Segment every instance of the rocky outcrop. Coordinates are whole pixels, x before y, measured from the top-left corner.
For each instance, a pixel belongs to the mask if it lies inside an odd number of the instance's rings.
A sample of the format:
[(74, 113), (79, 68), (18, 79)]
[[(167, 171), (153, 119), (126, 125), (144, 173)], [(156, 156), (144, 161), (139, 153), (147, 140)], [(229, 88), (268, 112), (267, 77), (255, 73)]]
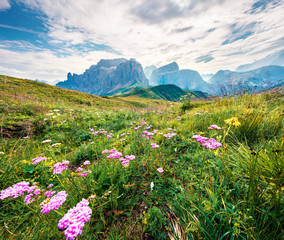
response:
[(128, 59), (117, 59), (107, 60), (103, 59), (98, 62), (97, 65), (93, 65), (82, 74), (78, 75), (74, 73), (75, 74), (68, 73), (66, 81), (57, 83), (56, 86), (69, 89), (76, 90), (97, 95), (107, 95), (112, 92), (116, 91), (118, 89), (127, 88), (138, 83), (148, 86), (148, 80), (145, 76), (141, 64), (134, 59), (126, 60)]
[(202, 91), (207, 92), (209, 84), (203, 80), (199, 73), (196, 71), (187, 69), (183, 70), (179, 70), (179, 65), (175, 62), (172, 63), (164, 66), (152, 71), (152, 72), (149, 79), (149, 84), (155, 86), (165, 84), (174, 84), (179, 87), (183, 89), (192, 90), (198, 90)]
[(218, 71), (215, 75), (213, 75), (209, 82), (212, 86), (211, 93), (219, 95), (232, 95), (243, 91), (256, 92), (264, 90), (278, 86), (284, 83), (284, 67), (278, 66), (266, 66), (251, 71), (243, 72), (237, 72), (226, 70), (222, 70)]

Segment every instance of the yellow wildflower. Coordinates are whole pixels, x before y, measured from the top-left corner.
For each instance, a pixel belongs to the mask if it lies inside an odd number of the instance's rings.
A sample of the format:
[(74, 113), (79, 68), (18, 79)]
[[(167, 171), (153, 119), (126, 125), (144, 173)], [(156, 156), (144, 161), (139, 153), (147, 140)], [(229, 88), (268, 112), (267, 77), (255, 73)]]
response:
[(232, 124), (232, 125), (236, 126), (236, 127), (241, 125), (241, 124), (238, 119), (237, 117), (232, 117), (232, 118), (225, 120), (225, 124), (226, 123), (230, 125)]

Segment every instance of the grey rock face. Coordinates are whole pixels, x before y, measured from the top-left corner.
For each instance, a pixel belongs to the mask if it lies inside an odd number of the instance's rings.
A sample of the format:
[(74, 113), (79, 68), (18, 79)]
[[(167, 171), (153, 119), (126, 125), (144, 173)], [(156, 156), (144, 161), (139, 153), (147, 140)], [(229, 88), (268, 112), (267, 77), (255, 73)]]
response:
[(97, 65), (93, 65), (82, 74), (80, 75), (68, 73), (66, 81), (57, 83), (56, 86), (69, 89), (76, 90), (97, 95), (105, 95), (118, 89), (130, 86), (136, 83), (140, 83), (144, 85), (148, 85), (148, 80), (145, 76), (141, 64), (134, 59), (127, 60), (125, 59), (114, 59), (110, 60), (100, 60)]
[(172, 63), (167, 65), (159, 68), (153, 71), (150, 76), (149, 80), (149, 84), (154, 86), (158, 85), (167, 84), (174, 84), (179, 87), (183, 89), (192, 90), (198, 90), (202, 91), (207, 92), (209, 84), (203, 80), (199, 73), (196, 71), (186, 69), (184, 70), (179, 70), (179, 65), (175, 62)]
[(243, 72), (236, 72), (227, 70), (223, 71), (223, 70), (219, 71), (214, 75), (212, 77), (209, 81), (212, 85), (211, 91), (213, 94), (224, 95), (229, 95), (238, 93), (246, 90), (255, 92), (271, 88), (279, 85), (284, 82), (284, 67), (278, 66), (268, 66), (262, 67), (251, 71)]
[(144, 68), (144, 73), (147, 79), (149, 79), (152, 72), (156, 69), (157, 69), (157, 67), (153, 65), (149, 66), (148, 66)]

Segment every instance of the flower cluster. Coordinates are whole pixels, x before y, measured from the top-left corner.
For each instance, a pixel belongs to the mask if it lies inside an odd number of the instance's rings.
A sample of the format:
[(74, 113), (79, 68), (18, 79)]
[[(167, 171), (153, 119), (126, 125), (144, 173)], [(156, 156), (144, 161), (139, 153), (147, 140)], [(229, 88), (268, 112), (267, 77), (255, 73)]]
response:
[(195, 135), (191, 138), (193, 138), (197, 141), (203, 145), (201, 146), (203, 146), (210, 149), (216, 149), (223, 146), (222, 145), (222, 144), (217, 141), (216, 140), (212, 138), (208, 139), (207, 137), (203, 137), (199, 135)]
[(57, 192), (55, 191), (47, 191), (44, 193), (44, 197), (45, 196), (49, 198), (50, 198)]
[(209, 125), (211, 126), (207, 128), (210, 130), (214, 129), (218, 130), (222, 130), (220, 129), (222, 128), (216, 125)]
[(160, 173), (163, 173), (164, 172), (163, 168), (159, 168), (156, 170)]
[(2, 200), (8, 197), (12, 198), (16, 198), (20, 196), (26, 194), (24, 193), (30, 190), (29, 183), (24, 181), (16, 184), (12, 185), (12, 187), (10, 187), (1, 191), (0, 196), (0, 200)]
[(79, 176), (84, 177), (91, 173), (91, 171), (89, 170), (81, 173), (79, 174), (81, 175)]
[(86, 165), (90, 165), (91, 164), (89, 160), (85, 160), (87, 161), (84, 161), (83, 165), (86, 166)]
[(135, 158), (135, 156), (133, 155), (126, 155), (125, 158), (122, 157), (119, 159), (121, 163), (124, 167), (128, 167), (129, 166), (129, 162), (130, 160), (134, 160)]
[(28, 205), (33, 202), (34, 202), (35, 198), (40, 194), (40, 190), (37, 186), (34, 186), (30, 187), (27, 191), (29, 194), (25, 197), (24, 201), (26, 204), (27, 205)]
[(159, 148), (159, 145), (155, 144), (157, 143), (152, 143), (151, 145), (153, 149), (158, 148)]
[(69, 161), (64, 161), (60, 163), (57, 163), (54, 165), (53, 174), (60, 174), (65, 170), (67, 170), (68, 166), (67, 166), (69, 163)]
[(82, 230), (86, 222), (88, 222), (90, 219), (92, 212), (91, 208), (87, 205), (89, 205), (89, 201), (83, 198), (81, 202), (78, 203), (75, 207), (71, 209), (59, 220), (58, 224), (58, 228), (62, 230), (66, 228), (64, 232), (66, 239), (70, 240), (74, 240), (76, 237), (82, 233)]
[(108, 159), (113, 158), (120, 158), (122, 155), (122, 153), (113, 149), (112, 149), (108, 152), (111, 153), (111, 154), (107, 156)]
[(34, 165), (38, 163), (47, 159), (46, 157), (36, 157), (38, 158), (33, 158), (32, 161), (33, 166)]
[(46, 214), (53, 210), (56, 210), (65, 202), (68, 195), (65, 191), (61, 191), (55, 195), (49, 200), (47, 199), (45, 200), (40, 204), (41, 208), (41, 212)]
[(170, 139), (178, 134), (175, 133), (170, 133), (162, 135), (166, 138)]
[(143, 131), (142, 137), (143, 137), (147, 140), (153, 137), (154, 133), (150, 132), (149, 133), (146, 129), (145, 131)]

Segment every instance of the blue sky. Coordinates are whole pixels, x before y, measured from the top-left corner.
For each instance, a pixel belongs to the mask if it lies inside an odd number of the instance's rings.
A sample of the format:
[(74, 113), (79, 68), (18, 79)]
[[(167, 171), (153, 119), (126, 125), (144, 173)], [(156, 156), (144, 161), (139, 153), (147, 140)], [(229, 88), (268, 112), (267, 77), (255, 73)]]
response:
[(37, 0), (0, 0), (0, 74), (25, 78), (43, 80), (53, 84), (57, 81), (65, 80), (68, 72), (81, 73), (91, 65), (96, 63), (102, 58), (135, 58), (145, 67), (149, 65), (161, 66), (176, 61), (182, 69), (193, 69), (203, 73), (214, 73), (221, 69), (227, 69), (234, 70), (240, 65), (254, 62), (266, 56), (283, 50), (284, 28), (284, 0), (191, 0), (138, 0), (134, 1), (128, 0)]

